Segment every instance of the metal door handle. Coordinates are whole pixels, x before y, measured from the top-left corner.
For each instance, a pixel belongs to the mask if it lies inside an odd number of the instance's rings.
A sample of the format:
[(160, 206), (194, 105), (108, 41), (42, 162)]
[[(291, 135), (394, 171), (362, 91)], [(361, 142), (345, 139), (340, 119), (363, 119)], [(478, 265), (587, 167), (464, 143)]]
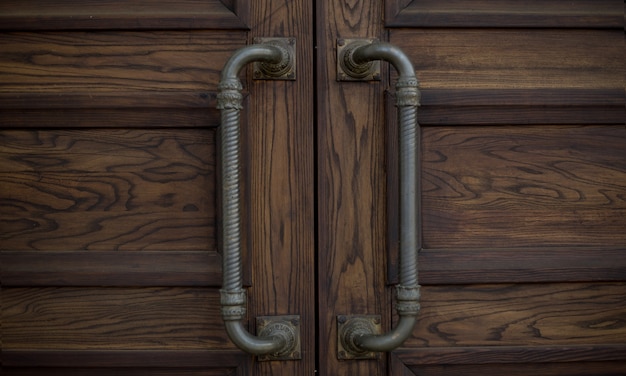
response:
[(342, 317), (342, 329), (339, 333), (340, 345), (355, 358), (371, 352), (391, 351), (401, 345), (412, 333), (419, 311), (420, 287), (418, 283), (417, 257), (418, 247), (418, 219), (417, 136), (417, 109), (420, 97), (416, 75), (412, 64), (406, 55), (399, 48), (388, 43), (374, 42), (367, 40), (358, 40), (346, 45), (339, 57), (344, 73), (355, 78), (362, 77), (374, 60), (387, 60), (400, 73), (396, 86), (396, 104), (398, 108), (399, 130), (400, 218), (399, 283), (396, 287), (396, 310), (399, 316), (399, 320), (395, 328), (385, 334), (376, 334), (372, 325), (364, 324), (362, 317), (355, 317), (353, 321)]
[(217, 97), (217, 108), (221, 110), (221, 201), (222, 219), (221, 234), (223, 265), (223, 285), (221, 291), (221, 310), (226, 330), (230, 338), (240, 349), (255, 355), (270, 354), (276, 359), (290, 359), (299, 358), (299, 342), (297, 327), (292, 316), (256, 336), (246, 331), (242, 321), (246, 315), (247, 292), (243, 289), (241, 246), (240, 171), (240, 112), (242, 108), (242, 86), (238, 76), (239, 71), (247, 64), (253, 62), (260, 62), (261, 68), (265, 70), (265, 78), (273, 76), (278, 79), (293, 79), (294, 56), (292, 39), (268, 38), (268, 42), (244, 47), (236, 51), (227, 62), (222, 70)]

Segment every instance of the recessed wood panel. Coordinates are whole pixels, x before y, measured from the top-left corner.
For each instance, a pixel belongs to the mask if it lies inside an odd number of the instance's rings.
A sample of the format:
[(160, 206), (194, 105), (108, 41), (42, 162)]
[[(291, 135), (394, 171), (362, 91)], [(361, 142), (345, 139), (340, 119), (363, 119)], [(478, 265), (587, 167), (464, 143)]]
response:
[(151, 0), (115, 1), (64, 0), (51, 2), (44, 0), (29, 0), (15, 1), (5, 0), (0, 5), (0, 28), (18, 30), (75, 29), (193, 29), (246, 29), (247, 2), (228, 0), (185, 0), (179, 1), (165, 0), (149, 1)]
[(249, 365), (252, 358), (239, 350), (133, 350), (129, 351), (119, 350), (82, 350), (74, 351), (52, 350), (3, 350), (3, 375), (31, 376), (36, 375), (86, 375), (107, 376), (112, 374), (126, 376), (165, 376), (184, 375), (188, 376), (205, 375), (230, 375), (244, 376), (249, 374)]
[(393, 27), (534, 27), (557, 28), (622, 28), (622, 2), (618, 0), (532, 0), (523, 2), (512, 0), (387, 0), (386, 4), (386, 27)]
[(1, 134), (0, 170), (2, 205), (2, 250), (42, 250), (53, 251), (82, 250), (215, 250), (215, 136), (213, 130), (117, 130), (91, 129), (36, 131), (4, 130)]
[(74, 93), (133, 92), (137, 93), (155, 91), (185, 91), (204, 92), (216, 89), (222, 67), (234, 50), (245, 45), (245, 33), (231, 32), (187, 31), (183, 32), (169, 31), (107, 31), (103, 32), (44, 32), (40, 33), (12, 32), (0, 34), (0, 93)]
[(203, 127), (220, 125), (215, 98), (221, 69), (232, 52), (246, 44), (246, 36), (244, 32), (174, 31), (122, 31), (82, 32), (9, 32), (0, 34), (0, 116), (0, 122), (5, 127), (33, 127), (37, 128), (54, 127), (144, 128), (149, 127)]
[(403, 346), (418, 348), (480, 346), (552, 346), (622, 344), (626, 334), (626, 283), (615, 283), (472, 285), (468, 286), (446, 285), (424, 287), (422, 291), (420, 316), (412, 336)]
[(3, 350), (98, 350), (155, 350), (234, 349), (224, 330), (219, 308), (219, 293), (211, 289), (155, 288), (2, 288), (2, 340)]
[(2, 250), (0, 254), (0, 275), (3, 286), (116, 286), (120, 287), (137, 286), (222, 286), (222, 256), (214, 251), (152, 251), (130, 252), (108, 251), (10, 251)]
[(556, 127), (540, 126), (536, 127), (447, 127), (423, 128), (422, 151), (423, 158), (422, 181), (423, 229), (424, 248), (432, 248), (586, 246), (610, 246), (626, 244), (626, 139), (626, 131), (623, 126), (608, 126)]
[(543, 89), (566, 88), (589, 89), (612, 88), (623, 90), (626, 71), (623, 30), (604, 30), (502, 29), (496, 31), (488, 29), (399, 29), (390, 31), (390, 42), (402, 48), (409, 56), (415, 67), (417, 75), (423, 88), (474, 89)]

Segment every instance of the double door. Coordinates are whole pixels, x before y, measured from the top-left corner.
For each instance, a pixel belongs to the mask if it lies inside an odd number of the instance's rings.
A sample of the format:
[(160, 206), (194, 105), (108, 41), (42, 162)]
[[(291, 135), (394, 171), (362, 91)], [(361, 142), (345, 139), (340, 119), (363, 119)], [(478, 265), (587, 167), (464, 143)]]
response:
[[(624, 83), (625, 72), (623, 4), (619, 1), (463, 1), (395, 0), (377, 1), (233, 0), (147, 1), (4, 1), (0, 8), (0, 159), (2, 354), (3, 375), (128, 375), (616, 375), (626, 367), (626, 147)], [(244, 102), (242, 117), (242, 223), (243, 279), (248, 293), (246, 326), (254, 334), (258, 316), (298, 315), (301, 347), (296, 360), (266, 361), (237, 350), (225, 333), (220, 313), (219, 289), (222, 283), (219, 199), (219, 112), (216, 108), (220, 70), (235, 50), (265, 37), (295, 38), (296, 70), (294, 80), (259, 80), (252, 65), (243, 70)], [(394, 84), (397, 72), (385, 63), (371, 80), (338, 81), (336, 49), (351, 38), (373, 38), (399, 46), (412, 61), (421, 84), (419, 147), (419, 281), (422, 286), (421, 313), (411, 336), (400, 348), (370, 359), (342, 359), (337, 336), (340, 315), (379, 315), (383, 332), (395, 326), (393, 287), (398, 281), (398, 151)]]

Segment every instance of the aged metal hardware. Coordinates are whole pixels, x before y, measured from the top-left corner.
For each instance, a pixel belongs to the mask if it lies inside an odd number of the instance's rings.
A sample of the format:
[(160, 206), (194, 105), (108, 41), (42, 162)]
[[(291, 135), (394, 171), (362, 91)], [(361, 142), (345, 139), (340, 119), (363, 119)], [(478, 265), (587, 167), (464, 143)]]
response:
[(381, 326), (381, 315), (352, 315), (348, 316), (342, 315), (338, 315), (337, 320), (338, 352), (337, 356), (339, 360), (364, 359), (375, 359), (379, 358), (379, 353), (360, 348), (356, 343), (357, 338), (366, 335), (379, 335), (382, 333)]
[[(242, 286), (241, 236), (240, 197), (240, 114), (243, 99), (241, 82), (238, 78), (239, 71), (247, 64), (253, 62), (261, 62), (272, 68), (273, 64), (281, 67), (294, 63), (293, 56), (289, 54), (290, 49), (283, 46), (277, 46), (280, 42), (274, 42), (246, 46), (236, 51), (227, 62), (222, 70), (217, 99), (217, 107), (221, 113), (221, 188), (223, 283), (221, 292), (221, 310), (227, 333), (232, 341), (241, 349), (254, 355), (292, 353), (293, 342), (289, 340), (295, 336), (299, 344), (298, 332), (300, 327), (273, 323), (270, 329), (261, 330), (258, 337), (247, 332), (242, 322), (246, 316), (246, 292)], [(298, 358), (293, 353), (290, 359)]]
[(300, 323), (300, 316), (294, 315), (286, 316), (265, 316), (256, 318), (257, 331), (258, 337), (270, 337), (276, 335), (284, 338), (285, 346), (274, 353), (266, 354), (257, 356), (259, 361), (278, 360), (297, 360), (301, 358)]
[(338, 39), (336, 47), (337, 59), (337, 81), (367, 81), (380, 80), (380, 62), (376, 60), (363, 63), (356, 63), (353, 59), (353, 53), (355, 48), (376, 42), (378, 39)]
[(410, 335), (416, 322), (420, 307), (419, 303), (420, 289), (418, 282), (417, 256), (418, 248), (418, 234), (417, 230), (420, 226), (418, 215), (419, 194), (417, 170), (418, 166), (417, 159), (418, 132), (416, 115), (420, 97), (417, 80), (414, 69), (409, 59), (399, 48), (387, 43), (356, 40), (343, 48), (342, 60), (350, 62), (343, 65), (355, 65), (357, 71), (364, 71), (370, 62), (376, 60), (385, 60), (391, 63), (400, 74), (396, 86), (396, 105), (398, 109), (399, 137), (400, 212), (399, 284), (396, 288), (396, 310), (399, 316), (399, 320), (395, 328), (385, 334), (368, 333), (365, 329), (362, 321), (353, 320), (345, 323), (339, 334), (344, 351), (359, 359), (359, 353), (390, 351), (401, 345)]
[(280, 62), (276, 63), (261, 61), (254, 62), (253, 69), (253, 79), (274, 80), (295, 80), (296, 76), (296, 56), (295, 52), (296, 42), (296, 38), (254, 38), (254, 44), (265, 44), (277, 47), (281, 50), (283, 56)]

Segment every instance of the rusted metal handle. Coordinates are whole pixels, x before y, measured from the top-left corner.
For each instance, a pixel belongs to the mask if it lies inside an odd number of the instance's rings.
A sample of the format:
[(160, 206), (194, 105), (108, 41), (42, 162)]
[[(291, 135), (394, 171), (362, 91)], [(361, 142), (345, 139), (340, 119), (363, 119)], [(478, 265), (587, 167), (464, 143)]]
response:
[[(390, 351), (401, 345), (412, 333), (420, 308), (420, 287), (418, 283), (418, 267), (417, 263), (418, 243), (418, 198), (417, 153), (418, 144), (417, 113), (420, 96), (416, 75), (412, 64), (406, 55), (399, 48), (388, 43), (365, 41), (355, 41), (344, 49), (345, 53), (339, 58), (344, 60), (343, 67), (353, 67), (358, 76), (373, 60), (386, 60), (400, 73), (396, 86), (396, 104), (398, 108), (399, 134), (400, 211), (399, 283), (396, 287), (396, 310), (399, 316), (399, 322), (390, 332), (381, 335), (373, 333), (367, 325), (361, 325), (357, 319), (353, 324), (347, 322), (343, 333), (350, 333), (350, 338), (341, 338), (346, 349), (353, 349), (357, 356), (362, 353)], [(350, 68), (344, 72), (351, 76)]]
[(222, 228), (223, 285), (221, 291), (221, 310), (226, 329), (230, 339), (241, 349), (254, 355), (271, 354), (283, 354), (290, 351), (289, 347), (294, 344), (288, 339), (293, 337), (293, 333), (282, 333), (280, 329), (271, 331), (271, 335), (257, 336), (250, 334), (242, 324), (246, 314), (247, 291), (243, 290), (241, 245), (240, 150), (240, 112), (242, 108), (242, 86), (238, 76), (240, 70), (250, 62), (261, 62), (272, 71), (279, 71), (282, 75), (286, 65), (293, 64), (293, 51), (279, 42), (271, 42), (243, 47), (234, 53), (223, 68), (217, 98), (217, 108), (221, 110), (221, 177), (222, 187), (221, 194)]

